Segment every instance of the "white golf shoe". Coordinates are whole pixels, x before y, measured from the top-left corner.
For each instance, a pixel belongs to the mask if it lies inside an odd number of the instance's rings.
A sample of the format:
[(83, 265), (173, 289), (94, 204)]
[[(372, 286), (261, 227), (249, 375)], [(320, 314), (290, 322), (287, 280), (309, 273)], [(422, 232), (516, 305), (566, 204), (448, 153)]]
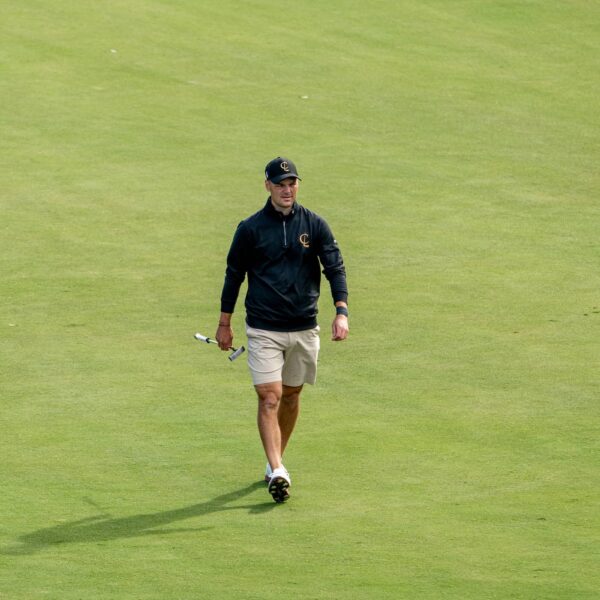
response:
[[(267, 484), (270, 482), (273, 472), (273, 471), (269, 462), (267, 462), (265, 471), (264, 480)], [(289, 473), (283, 464), (281, 466), (285, 471), (287, 473), (288, 479), (291, 483), (291, 480), (289, 476)]]
[(267, 462), (266, 467), (264, 478), (265, 483), (269, 483), (272, 475), (272, 469), (269, 462)]
[(291, 479), (288, 472), (283, 466), (274, 470), (273, 469), (268, 486), (268, 490), (276, 503), (284, 503), (290, 496), (288, 489), (291, 484)]

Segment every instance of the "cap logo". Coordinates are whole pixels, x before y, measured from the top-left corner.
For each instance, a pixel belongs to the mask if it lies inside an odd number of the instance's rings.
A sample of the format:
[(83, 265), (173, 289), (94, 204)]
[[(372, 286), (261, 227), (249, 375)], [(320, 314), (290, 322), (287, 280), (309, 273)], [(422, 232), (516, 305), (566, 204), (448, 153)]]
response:
[(281, 169), (285, 172), (289, 172), (290, 170), (289, 166), (287, 161), (283, 161), (280, 165)]
[(299, 236), (299, 241), (303, 247), (308, 248), (310, 247), (309, 233), (304, 233)]

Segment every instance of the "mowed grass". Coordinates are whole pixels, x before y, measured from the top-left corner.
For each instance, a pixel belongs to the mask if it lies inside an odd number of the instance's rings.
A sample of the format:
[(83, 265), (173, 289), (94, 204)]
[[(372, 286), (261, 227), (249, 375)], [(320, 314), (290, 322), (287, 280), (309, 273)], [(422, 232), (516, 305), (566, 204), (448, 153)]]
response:
[[(600, 588), (599, 465), (600, 261), (598, 192), (600, 8), (593, 2), (304, 1), (293, 4), (132, 0), (125, 3), (22, 0), (2, 8), (1, 82), (0, 303), (0, 597), (4, 599), (345, 598), (595, 599)], [(226, 252), (237, 222), (264, 204), (261, 170), (278, 153), (293, 157), (302, 175), (300, 201), (328, 219), (344, 252), (350, 285), (351, 337), (344, 345), (327, 341), (333, 310), (325, 281), (321, 305), (322, 348), (318, 385), (305, 391), (303, 413), (286, 459), (294, 484), (291, 502), (277, 507), (259, 482), (265, 462), (255, 429), (255, 400), (243, 358), (232, 365), (218, 350), (193, 341), (193, 332), (215, 333)], [(244, 343), (242, 297), (234, 321), (238, 343)]]

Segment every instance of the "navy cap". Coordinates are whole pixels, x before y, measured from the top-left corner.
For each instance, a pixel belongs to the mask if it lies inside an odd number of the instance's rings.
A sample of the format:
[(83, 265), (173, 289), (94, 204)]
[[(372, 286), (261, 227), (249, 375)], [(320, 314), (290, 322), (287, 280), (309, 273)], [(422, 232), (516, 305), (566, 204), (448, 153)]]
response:
[(297, 169), (292, 161), (286, 158), (278, 157), (268, 163), (265, 169), (265, 178), (274, 183), (278, 183), (287, 178), (293, 178), (300, 179), (297, 173)]

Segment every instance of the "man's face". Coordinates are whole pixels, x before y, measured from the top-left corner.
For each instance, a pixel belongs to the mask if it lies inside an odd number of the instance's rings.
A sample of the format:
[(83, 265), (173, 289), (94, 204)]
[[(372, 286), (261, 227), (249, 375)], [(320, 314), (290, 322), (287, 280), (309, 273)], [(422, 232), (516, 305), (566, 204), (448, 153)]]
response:
[(288, 212), (292, 207), (295, 201), (298, 188), (298, 179), (294, 178), (288, 178), (276, 183), (266, 180), (265, 186), (271, 197), (272, 202), (276, 210), (283, 212)]

